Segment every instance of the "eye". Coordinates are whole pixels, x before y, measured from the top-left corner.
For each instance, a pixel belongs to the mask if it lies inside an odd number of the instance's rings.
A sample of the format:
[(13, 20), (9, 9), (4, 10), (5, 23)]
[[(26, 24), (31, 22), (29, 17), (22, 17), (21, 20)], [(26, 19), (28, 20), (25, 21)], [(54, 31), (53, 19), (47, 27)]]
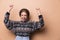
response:
[(23, 15), (26, 16), (28, 15)]
[(23, 16), (22, 14), (21, 16)]

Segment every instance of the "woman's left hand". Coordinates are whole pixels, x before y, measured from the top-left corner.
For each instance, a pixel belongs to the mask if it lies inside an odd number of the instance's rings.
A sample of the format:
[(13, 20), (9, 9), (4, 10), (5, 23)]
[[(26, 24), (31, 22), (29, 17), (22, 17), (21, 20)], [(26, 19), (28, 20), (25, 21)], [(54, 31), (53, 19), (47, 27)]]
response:
[(36, 13), (37, 11), (38, 15), (41, 15), (41, 11), (40, 8), (36, 8)]

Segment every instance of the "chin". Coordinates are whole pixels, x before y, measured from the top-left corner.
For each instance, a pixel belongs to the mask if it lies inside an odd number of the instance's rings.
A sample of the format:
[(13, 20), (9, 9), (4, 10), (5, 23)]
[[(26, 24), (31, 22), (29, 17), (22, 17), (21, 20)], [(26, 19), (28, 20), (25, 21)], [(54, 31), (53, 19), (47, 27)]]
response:
[(26, 19), (25, 19), (21, 21), (26, 21)]

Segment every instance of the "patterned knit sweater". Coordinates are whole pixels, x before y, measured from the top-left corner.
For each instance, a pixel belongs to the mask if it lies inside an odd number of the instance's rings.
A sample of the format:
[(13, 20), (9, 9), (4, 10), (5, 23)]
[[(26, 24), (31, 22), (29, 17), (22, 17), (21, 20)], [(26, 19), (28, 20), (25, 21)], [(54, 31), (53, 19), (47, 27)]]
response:
[(37, 16), (39, 17), (39, 21), (35, 22), (29, 21), (24, 22), (22, 21), (13, 21), (9, 19), (9, 17), (10, 13), (8, 12), (6, 12), (4, 19), (4, 23), (7, 28), (8, 29), (12, 31), (15, 35), (22, 36), (29, 36), (30, 34), (31, 33), (38, 29), (41, 29), (44, 25), (43, 16), (41, 15)]

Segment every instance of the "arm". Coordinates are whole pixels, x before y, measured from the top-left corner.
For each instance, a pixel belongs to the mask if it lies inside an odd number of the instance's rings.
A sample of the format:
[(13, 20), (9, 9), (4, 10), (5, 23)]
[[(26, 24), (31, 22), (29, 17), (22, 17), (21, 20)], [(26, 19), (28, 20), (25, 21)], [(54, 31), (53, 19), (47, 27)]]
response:
[(44, 26), (44, 22), (43, 17), (42, 15), (39, 15), (39, 22), (41, 25), (42, 28)]
[(39, 16), (37, 17), (39, 17), (39, 21), (38, 22), (34, 22), (33, 24), (34, 28), (33, 26), (33, 31), (38, 30), (36, 29), (40, 29), (44, 26), (44, 22), (43, 17), (41, 13), (40, 9), (36, 9)]
[(43, 17), (41, 13), (42, 13), (40, 9), (41, 8), (38, 8), (36, 9), (39, 16), (38, 15), (39, 19), (39, 22), (36, 22), (36, 26), (37, 24), (36, 29), (39, 29), (43, 27), (44, 26), (44, 22)]
[(9, 30), (10, 30), (14, 27), (11, 26), (13, 26), (13, 22), (10, 20), (9, 19), (11, 9), (12, 11), (13, 5), (10, 5), (9, 11), (7, 12), (6, 13), (4, 17), (4, 23)]
[(43, 17), (42, 15), (39, 15), (39, 22), (36, 23), (37, 26), (35, 27), (38, 29), (42, 28), (44, 26), (44, 22)]
[(4, 19), (4, 23), (9, 30), (13, 29), (12, 28), (12, 24), (9, 19), (10, 13), (8, 12), (6, 12)]

